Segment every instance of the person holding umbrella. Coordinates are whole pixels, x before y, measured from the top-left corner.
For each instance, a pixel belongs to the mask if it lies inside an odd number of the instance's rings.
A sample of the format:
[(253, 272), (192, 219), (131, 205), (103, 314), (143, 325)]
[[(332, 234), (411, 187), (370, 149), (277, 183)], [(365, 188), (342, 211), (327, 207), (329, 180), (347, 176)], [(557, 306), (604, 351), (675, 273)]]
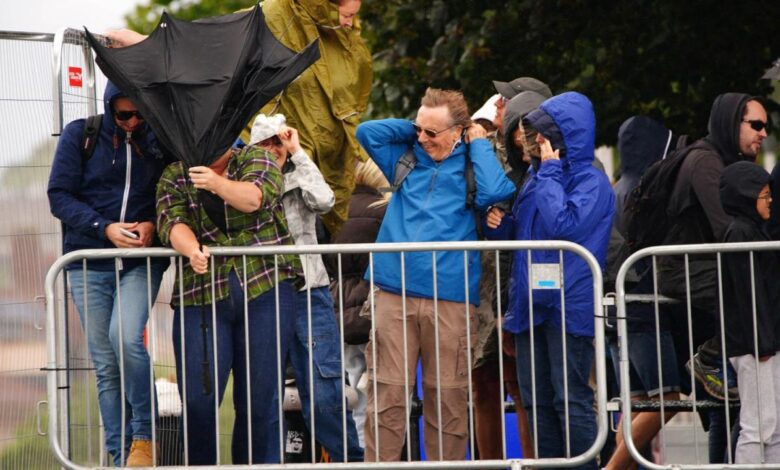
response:
[[(293, 332), (294, 284), (301, 276), (300, 263), (295, 255), (227, 257), (211, 261), (208, 246), (245, 246), (292, 245), (293, 241), (285, 222), (282, 202), (283, 178), (270, 153), (251, 145), (240, 151), (227, 150), (212, 165), (190, 167), (188, 172), (181, 162), (172, 163), (164, 172), (157, 187), (158, 232), (163, 243), (171, 246), (186, 258), (183, 268), (177, 272), (172, 303), (174, 307), (173, 338), (178, 381), (186, 416), (185, 439), (189, 464), (216, 464), (216, 428), (215, 400), (221, 401), (231, 370), (233, 374), (233, 396), (236, 413), (232, 447), (233, 463), (279, 462), (277, 382), (279, 375), (278, 357), (286, 357), (288, 344)], [(216, 388), (201, 386), (209, 381), (202, 366), (204, 348), (216, 380)], [(210, 334), (206, 342), (201, 335), (203, 319)], [(202, 204), (198, 204), (198, 189), (208, 193)], [(206, 273), (205, 282), (200, 282), (198, 276)], [(252, 437), (250, 452), (248, 428)], [(201, 315), (201, 308), (205, 308), (207, 315)]]

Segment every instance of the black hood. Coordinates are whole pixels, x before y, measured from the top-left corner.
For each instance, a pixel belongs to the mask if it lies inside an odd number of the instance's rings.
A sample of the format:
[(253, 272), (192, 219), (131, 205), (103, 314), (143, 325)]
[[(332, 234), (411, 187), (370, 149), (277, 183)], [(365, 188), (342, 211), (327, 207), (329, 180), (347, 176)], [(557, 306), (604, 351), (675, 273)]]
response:
[(645, 116), (632, 116), (621, 124), (618, 134), (618, 147), (620, 159), (621, 176), (629, 176), (640, 177), (649, 166), (665, 157), (670, 148), (672, 141), (672, 132), (657, 121)]
[(707, 141), (716, 148), (726, 166), (741, 160), (753, 160), (753, 158), (742, 155), (739, 146), (739, 136), (742, 119), (747, 102), (756, 99), (745, 93), (723, 93), (714, 100), (709, 119)]
[(529, 165), (522, 160), (523, 155), (514, 145), (513, 135), (514, 130), (519, 126), (523, 117), (541, 105), (547, 99), (542, 94), (532, 91), (523, 91), (512, 98), (505, 106), (503, 121), (503, 132), (504, 143), (506, 150), (508, 163), (512, 169), (520, 173), (525, 173)]
[(758, 196), (765, 185), (769, 184), (771, 178), (768, 172), (753, 162), (741, 161), (728, 166), (723, 171), (720, 181), (720, 199), (726, 213), (735, 217), (740, 215), (745, 216), (760, 223), (763, 221), (757, 211), (756, 204)]

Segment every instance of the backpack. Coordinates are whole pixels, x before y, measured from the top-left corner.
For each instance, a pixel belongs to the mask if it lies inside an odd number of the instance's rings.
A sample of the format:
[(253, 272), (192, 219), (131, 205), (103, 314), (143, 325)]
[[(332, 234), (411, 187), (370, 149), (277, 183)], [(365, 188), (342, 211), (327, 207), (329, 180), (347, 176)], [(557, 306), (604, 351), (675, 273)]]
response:
[(663, 159), (656, 162), (648, 168), (642, 176), (638, 185), (629, 195), (624, 208), (624, 214), (626, 218), (626, 242), (631, 253), (647, 247), (662, 245), (672, 225), (673, 216), (668, 213), (670, 199), (674, 189), (680, 169), (686, 157), (696, 144), (687, 145), (687, 136), (681, 136), (678, 140), (676, 148)]
[(80, 146), (80, 150), (82, 161), (82, 165), (86, 163), (92, 156), (94, 152), (98, 139), (103, 117), (103, 113), (86, 117)]

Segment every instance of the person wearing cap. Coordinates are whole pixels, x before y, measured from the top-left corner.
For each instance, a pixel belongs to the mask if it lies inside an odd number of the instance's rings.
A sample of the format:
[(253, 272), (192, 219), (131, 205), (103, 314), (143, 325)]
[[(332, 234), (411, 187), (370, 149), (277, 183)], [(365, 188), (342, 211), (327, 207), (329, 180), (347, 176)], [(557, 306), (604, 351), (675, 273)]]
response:
[[(347, 433), (342, 425), (344, 410), (342, 405), (343, 389), (341, 371), (340, 336), (334, 315), (333, 301), (329, 289), (330, 279), (320, 254), (300, 255), (306, 282), (296, 293), (294, 338), (289, 347), (289, 359), (293, 368), (306, 424), (311, 428), (311, 404), (309, 385), (314, 384), (314, 436), (326, 449), (334, 462), (362, 461), (363, 457), (351, 411), (346, 411)], [(272, 154), (284, 177), (284, 191), (282, 199), (286, 219), (296, 245), (317, 245), (316, 217), (331, 210), (335, 202), (334, 194), (317, 167), (302, 148), (297, 130), (287, 125), (283, 114), (268, 116), (261, 113), (253, 121), (250, 144), (262, 148)], [(309, 375), (309, 357), (310, 343), (312, 352), (313, 376)], [(347, 439), (347, 454), (345, 457), (343, 439)]]
[[(155, 186), (167, 162), (159, 148), (155, 138), (138, 109), (113, 83), (108, 82), (104, 96), (105, 109), (92, 155), (87, 158), (82, 154), (86, 120), (75, 120), (65, 127), (57, 145), (47, 190), (51, 211), (63, 224), (63, 253), (84, 249), (122, 248), (130, 249), (160, 245), (155, 233)], [(148, 304), (154, 303), (163, 273), (168, 266), (168, 259), (153, 258), (148, 269), (144, 258), (127, 258), (118, 260), (88, 260), (84, 270), (80, 261), (67, 266), (68, 282), (86, 337), (90, 358), (95, 368), (98, 403), (103, 424), (106, 448), (116, 466), (153, 466), (152, 431), (153, 413), (150, 376), (150, 359), (143, 342), (144, 330), (149, 315)], [(127, 427), (122, 426), (125, 411)]]
[[(584, 454), (596, 439), (596, 419), (592, 408), (593, 391), (588, 382), (594, 356), (593, 283), (590, 268), (584, 259), (573, 253), (565, 252), (561, 263), (559, 251), (533, 250), (530, 261), (528, 250), (519, 250), (514, 253), (509, 293), (509, 303), (503, 326), (514, 335), (517, 354), (517, 371), (523, 402), (528, 414), (539, 458), (565, 457), (569, 449), (572, 456)], [(540, 163), (538, 168), (530, 167), (527, 181), (520, 191), (510, 213), (494, 207), (488, 212), (486, 236), (495, 239), (528, 240), (566, 240), (579, 244), (592, 253), (603, 269), (614, 212), (614, 194), (604, 173), (593, 167), (595, 136), (595, 116), (591, 102), (583, 94), (568, 92), (546, 100), (523, 119), (523, 129), (535, 129), (540, 147)], [(545, 284), (529, 285), (529, 267), (541, 265), (564, 271)], [(577, 468), (596, 469), (596, 461), (590, 461)], [(545, 273), (531, 268), (534, 274), (542, 277)]]
[(553, 96), (550, 87), (545, 83), (533, 77), (519, 77), (509, 82), (493, 81), (493, 84), (500, 97), (495, 103), (496, 109), (496, 116), (494, 123), (498, 129), (503, 129), (503, 122), (504, 108), (508, 101), (518, 94), (524, 91), (532, 91), (548, 98)]

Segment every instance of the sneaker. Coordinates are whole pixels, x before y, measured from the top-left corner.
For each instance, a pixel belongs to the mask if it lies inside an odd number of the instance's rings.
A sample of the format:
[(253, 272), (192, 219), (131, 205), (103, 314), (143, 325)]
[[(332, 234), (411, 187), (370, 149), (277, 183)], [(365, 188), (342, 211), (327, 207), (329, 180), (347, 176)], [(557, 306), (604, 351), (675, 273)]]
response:
[(728, 383), (724, 391), (723, 371), (718, 367), (709, 365), (702, 362), (698, 353), (696, 353), (691, 360), (687, 361), (685, 365), (686, 370), (690, 373), (692, 364), (694, 376), (697, 380), (711, 396), (721, 401), (725, 401), (727, 392), (729, 401), (739, 401), (739, 396), (736, 380), (736, 373), (730, 366), (727, 373), (728, 377)]
[(152, 442), (148, 440), (133, 440), (129, 455), (127, 459), (126, 467), (151, 467), (154, 465), (152, 448)]

